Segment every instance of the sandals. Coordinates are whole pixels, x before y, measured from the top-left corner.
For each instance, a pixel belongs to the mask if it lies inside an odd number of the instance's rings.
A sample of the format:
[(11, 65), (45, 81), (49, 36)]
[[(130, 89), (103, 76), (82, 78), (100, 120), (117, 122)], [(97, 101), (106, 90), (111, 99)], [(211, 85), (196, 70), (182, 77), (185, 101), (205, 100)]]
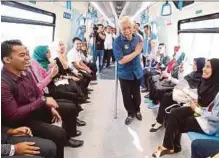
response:
[(151, 155), (156, 158), (160, 158), (161, 156), (173, 154), (176, 153), (172, 150), (167, 149), (163, 149), (160, 145), (157, 150), (158, 151), (156, 151)]

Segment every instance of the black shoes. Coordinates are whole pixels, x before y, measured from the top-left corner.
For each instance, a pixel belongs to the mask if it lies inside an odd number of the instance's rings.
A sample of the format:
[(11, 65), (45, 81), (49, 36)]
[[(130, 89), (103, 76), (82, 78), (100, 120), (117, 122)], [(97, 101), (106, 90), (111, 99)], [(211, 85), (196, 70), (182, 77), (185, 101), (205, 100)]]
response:
[(93, 89), (87, 88), (86, 90), (89, 92), (93, 91)]
[(84, 110), (79, 104), (78, 108), (78, 112), (80, 112)]
[(130, 125), (132, 122), (134, 118), (133, 116), (128, 116), (125, 120), (125, 124), (128, 125)]
[(86, 124), (86, 122), (81, 120), (77, 119), (77, 125), (80, 126), (85, 126)]
[(75, 137), (79, 136), (83, 133), (79, 130), (78, 131), (77, 129)]
[(138, 112), (134, 115), (129, 115), (125, 120), (125, 124), (127, 125), (131, 124), (134, 118), (135, 115), (136, 117), (140, 122), (142, 120), (142, 116), (140, 111)]
[(136, 118), (141, 121), (142, 120), (142, 116), (140, 112), (137, 112), (136, 114)]
[(78, 140), (70, 138), (67, 143), (66, 145), (74, 148), (82, 146), (84, 143), (84, 141), (82, 140)]

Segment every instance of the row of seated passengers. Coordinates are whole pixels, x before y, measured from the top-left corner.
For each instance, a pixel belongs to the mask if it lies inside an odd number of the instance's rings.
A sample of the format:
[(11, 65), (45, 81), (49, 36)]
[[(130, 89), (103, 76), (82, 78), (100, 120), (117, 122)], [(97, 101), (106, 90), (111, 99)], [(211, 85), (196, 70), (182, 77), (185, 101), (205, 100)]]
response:
[[(194, 58), (193, 72), (192, 72), (184, 77), (176, 79), (176, 73), (179, 77), (183, 70), (181, 62), (184, 60), (178, 60), (175, 58), (165, 65), (167, 70), (161, 69), (159, 64), (155, 68), (150, 70), (146, 69), (144, 75), (145, 85), (149, 92), (145, 97), (145, 103), (147, 103), (149, 108), (159, 107), (158, 113), (156, 118), (156, 122), (151, 126), (150, 132), (155, 132), (163, 126), (166, 128), (163, 143), (152, 155), (154, 157), (160, 157), (164, 155), (176, 153), (181, 151), (181, 146), (180, 142), (182, 133), (189, 132), (195, 132), (204, 133), (208, 135), (212, 135), (219, 136), (219, 59), (213, 59), (207, 60), (204, 58)], [(219, 153), (219, 140), (195, 140), (192, 144), (192, 158), (205, 158), (209, 156), (213, 156)]]
[[(1, 82), (1, 96), (2, 108), (1, 112), (2, 118), (2, 135), (1, 156), (19, 156), (34, 155), (34, 157), (57, 158), (64, 158), (64, 146), (77, 147), (81, 146), (84, 142), (80, 140), (73, 139), (73, 137), (79, 136), (82, 132), (77, 130), (77, 126), (85, 126), (86, 122), (78, 119), (79, 111), (80, 113), (83, 109), (80, 104), (88, 103), (89, 95), (92, 90), (88, 88), (90, 81), (96, 79), (96, 67), (95, 65), (84, 60), (71, 63), (74, 65), (74, 72), (69, 68), (68, 63), (66, 50), (63, 42), (59, 42), (57, 46), (58, 57), (55, 59), (56, 63), (50, 63), (49, 60), (51, 53), (47, 46), (39, 46), (35, 48), (33, 55), (34, 59), (30, 59), (29, 53), (20, 40), (9, 40), (1, 43), (1, 59), (3, 64)], [(78, 51), (78, 52), (87, 50), (80, 50), (81, 46), (77, 44), (72, 48)], [(62, 127), (52, 125), (51, 123), (60, 122), (62, 122)], [(77, 39), (72, 41), (75, 43)]]

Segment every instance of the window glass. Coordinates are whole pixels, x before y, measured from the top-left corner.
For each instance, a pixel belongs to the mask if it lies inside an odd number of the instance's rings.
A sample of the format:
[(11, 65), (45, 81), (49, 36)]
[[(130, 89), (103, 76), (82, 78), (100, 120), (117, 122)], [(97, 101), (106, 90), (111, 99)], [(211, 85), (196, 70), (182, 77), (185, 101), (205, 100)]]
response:
[(12, 6), (1, 5), (1, 15), (4, 16), (12, 17), (17, 18), (32, 20), (47, 22), (52, 23), (53, 21), (53, 17), (51, 16), (45, 15), (38, 13), (37, 13), (30, 11), (17, 8), (11, 7)]
[(51, 44), (53, 35), (53, 27), (48, 26), (32, 25), (23, 24), (9, 23), (2, 22), (1, 25), (1, 42), (12, 39), (20, 39), (25, 46), (27, 46), (30, 51), (30, 54), (31, 56), (36, 45), (47, 45)]
[(181, 24), (181, 29), (189, 29), (204, 28), (212, 28), (219, 27), (219, 19), (209, 19), (211, 20), (206, 20), (202, 21), (192, 22)]
[(205, 33), (201, 34), (202, 33), (182, 33), (184, 34), (180, 34), (180, 40), (181, 46), (184, 51), (186, 54), (186, 62), (189, 66), (188, 70), (186, 71), (191, 71), (192, 69), (193, 59), (199, 57), (205, 57), (206, 59), (215, 58), (219, 58), (219, 51), (218, 53), (219, 47), (219, 34), (214, 33), (216, 34)]

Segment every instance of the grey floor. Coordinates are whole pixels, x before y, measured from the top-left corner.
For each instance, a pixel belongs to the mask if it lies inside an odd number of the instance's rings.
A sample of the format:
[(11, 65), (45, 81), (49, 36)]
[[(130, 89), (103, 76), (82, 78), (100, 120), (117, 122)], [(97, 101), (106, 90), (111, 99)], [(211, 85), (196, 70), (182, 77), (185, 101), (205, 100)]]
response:
[[(90, 86), (95, 90), (91, 96), (92, 103), (83, 105), (84, 111), (80, 115), (80, 119), (85, 120), (88, 124), (84, 127), (77, 128), (83, 132), (81, 136), (77, 138), (85, 141), (85, 143), (82, 147), (76, 148), (65, 148), (65, 158), (151, 158), (152, 153), (162, 142), (164, 130), (159, 131), (155, 133), (150, 133), (149, 130), (152, 123), (154, 123), (155, 118), (157, 111), (147, 109), (147, 105), (142, 101), (141, 108), (143, 119), (142, 121), (135, 120), (132, 124), (128, 126), (124, 125), (124, 120), (126, 116), (126, 113), (124, 109), (120, 89), (118, 95), (118, 108), (117, 119), (114, 119), (114, 107), (115, 81), (110, 78), (107, 81), (106, 77), (98, 80), (98, 85)], [(168, 156), (164, 156), (164, 158), (176, 158), (190, 158), (190, 142), (186, 134), (184, 134), (182, 140), (182, 145), (183, 149), (181, 153)]]

